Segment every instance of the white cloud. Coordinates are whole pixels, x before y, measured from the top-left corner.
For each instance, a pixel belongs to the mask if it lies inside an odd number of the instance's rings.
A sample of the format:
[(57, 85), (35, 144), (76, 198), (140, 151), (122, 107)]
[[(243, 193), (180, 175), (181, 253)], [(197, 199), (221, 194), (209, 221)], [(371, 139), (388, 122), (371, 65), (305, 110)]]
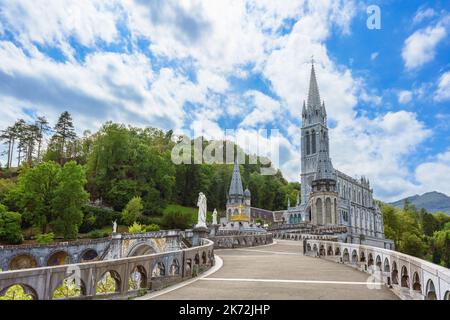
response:
[(379, 53), (377, 52), (373, 52), (370, 57), (372, 61), (376, 60), (377, 56), (378, 58)]
[(417, 24), (423, 21), (424, 20), (431, 18), (437, 15), (437, 14), (434, 9), (430, 8), (424, 9), (426, 8), (420, 8), (416, 13), (416, 14), (413, 19), (413, 24)]
[(415, 171), (415, 177), (418, 182), (416, 189), (417, 193), (421, 193), (431, 191), (438, 191), (450, 195), (450, 184), (447, 182), (450, 181), (450, 150), (443, 153), (438, 154), (434, 160), (420, 164)]
[(439, 80), (438, 87), (435, 93), (434, 100), (439, 101), (450, 100), (450, 71), (446, 72), (447, 73), (442, 74)]
[(436, 46), (447, 36), (446, 25), (439, 23), (436, 25), (427, 27), (423, 29), (420, 29), (415, 32), (406, 39), (402, 51), (402, 55), (405, 65), (408, 70), (412, 70), (420, 67), (426, 63), (434, 59)]
[(398, 102), (402, 104), (406, 104), (410, 102), (412, 99), (412, 95), (413, 95), (411, 91), (407, 90), (403, 90), (399, 92), (398, 93)]

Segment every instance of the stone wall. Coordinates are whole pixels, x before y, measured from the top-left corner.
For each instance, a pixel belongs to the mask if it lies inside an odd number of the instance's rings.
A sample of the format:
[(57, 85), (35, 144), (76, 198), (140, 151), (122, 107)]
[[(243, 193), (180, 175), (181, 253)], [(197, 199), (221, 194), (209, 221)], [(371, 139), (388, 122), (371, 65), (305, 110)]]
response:
[(231, 248), (248, 247), (268, 244), (273, 243), (273, 237), (271, 233), (257, 233), (253, 234), (249, 233), (235, 233), (237, 234), (211, 236), (208, 238), (214, 242), (214, 248)]
[(370, 278), (368, 278), (368, 285), (374, 286), (373, 281), (382, 282), (391, 289), (398, 296), (402, 299), (424, 300), (425, 299), (450, 300), (450, 269), (440, 266), (418, 258), (395, 251), (376, 247), (356, 244), (337, 242), (310, 239), (306, 241), (305, 254), (317, 257), (321, 257), (345, 264), (370, 274)]
[[(137, 294), (138, 290), (132, 290), (129, 286), (129, 280), (132, 273), (138, 271), (141, 276), (141, 289), (156, 290), (174, 283), (193, 277), (214, 265), (214, 243), (207, 239), (202, 239), (201, 245), (196, 247), (181, 250), (177, 250), (140, 256), (66, 265), (0, 272), (0, 295), (4, 295), (12, 285), (21, 285), (25, 291), (35, 299), (51, 300), (55, 291), (67, 277), (74, 277), (79, 284), (82, 294), (78, 297), (68, 299), (123, 299)], [(96, 291), (97, 284), (108, 271), (116, 281), (115, 293), (99, 295)]]
[(68, 242), (59, 242), (47, 245), (10, 245), (0, 246), (0, 269), (4, 270), (49, 266), (61, 264), (71, 264), (89, 261), (114, 259), (131, 256), (133, 255), (137, 248), (148, 247), (147, 251), (150, 253), (156, 253), (181, 249), (181, 238), (186, 236), (186, 232), (178, 230), (165, 230), (161, 231), (135, 234), (115, 234), (111, 237), (98, 239), (83, 240)]

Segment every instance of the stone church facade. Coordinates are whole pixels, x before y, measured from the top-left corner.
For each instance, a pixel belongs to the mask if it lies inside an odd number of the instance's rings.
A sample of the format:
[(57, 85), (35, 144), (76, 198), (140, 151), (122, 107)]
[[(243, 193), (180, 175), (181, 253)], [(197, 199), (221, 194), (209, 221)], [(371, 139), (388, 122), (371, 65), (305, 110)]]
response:
[(251, 193), (247, 188), (244, 192), (238, 164), (235, 162), (226, 205), (226, 216), (221, 222), (221, 230), (260, 230), (253, 222), (259, 218), (264, 220), (293, 226), (307, 223), (320, 227), (346, 227), (347, 233), (337, 235), (341, 241), (360, 243), (388, 248), (393, 248), (392, 240), (385, 239), (384, 232), (383, 218), (380, 209), (373, 199), (373, 190), (370, 186), (369, 180), (363, 177), (357, 180), (334, 168), (330, 156), (330, 150), (325, 103), (321, 101), (315, 71), (313, 63), (311, 72), (307, 102), (303, 102), (302, 115), (301, 142), (301, 202), (298, 194), (295, 206), (291, 206), (288, 199), (288, 210), (278, 211), (272, 211), (251, 207)]
[(369, 180), (363, 177), (357, 180), (334, 168), (330, 156), (330, 149), (327, 122), (327, 115), (324, 101), (321, 101), (314, 66), (312, 64), (307, 102), (303, 102), (302, 113), (301, 144), (301, 203), (297, 203), (295, 207), (288, 207), (284, 214), (284, 220), (288, 223), (298, 223), (304, 221), (309, 221), (316, 225), (323, 226), (346, 226), (348, 231), (346, 235), (348, 242), (356, 242), (363, 238), (365, 243), (378, 245), (385, 240), (384, 232), (383, 219), (380, 209), (373, 199), (373, 190), (370, 186)]

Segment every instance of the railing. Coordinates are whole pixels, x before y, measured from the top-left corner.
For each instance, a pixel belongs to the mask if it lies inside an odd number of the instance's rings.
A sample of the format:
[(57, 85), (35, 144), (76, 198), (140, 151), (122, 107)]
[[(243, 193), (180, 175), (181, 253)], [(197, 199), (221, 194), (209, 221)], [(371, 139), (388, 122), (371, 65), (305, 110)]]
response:
[[(207, 239), (202, 239), (200, 246), (179, 250), (147, 255), (108, 260), (49, 267), (26, 269), (0, 272), (0, 296), (5, 294), (12, 285), (20, 285), (26, 293), (31, 295), (35, 299), (49, 300), (53, 298), (55, 290), (69, 277), (79, 283), (80, 296), (75, 298), (67, 297), (69, 299), (121, 299), (138, 294), (136, 290), (130, 288), (130, 277), (133, 272), (140, 272), (140, 289), (149, 290), (155, 290), (191, 277), (211, 267), (214, 263), (213, 242)], [(98, 294), (96, 289), (99, 282), (108, 271), (115, 282), (115, 293)]]
[(271, 233), (255, 233), (251, 234), (247, 233), (248, 234), (242, 233), (244, 234), (223, 235), (219, 235), (209, 238), (214, 241), (214, 248), (229, 248), (248, 247), (269, 244), (273, 243), (273, 237)]
[(450, 300), (450, 269), (426, 261), (409, 255), (387, 249), (370, 246), (348, 243), (309, 239), (306, 242), (305, 254), (314, 256), (327, 258), (337, 262), (345, 264), (370, 274), (376, 279), (383, 282), (387, 286), (398, 296), (402, 299), (425, 300)]

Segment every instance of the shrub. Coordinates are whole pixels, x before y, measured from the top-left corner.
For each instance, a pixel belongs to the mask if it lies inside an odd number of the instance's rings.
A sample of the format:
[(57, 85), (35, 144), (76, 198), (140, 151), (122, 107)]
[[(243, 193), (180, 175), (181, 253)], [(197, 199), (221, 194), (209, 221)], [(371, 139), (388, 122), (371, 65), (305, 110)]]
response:
[(93, 230), (88, 233), (88, 237), (93, 239), (107, 237), (109, 236), (109, 233), (105, 231), (100, 230), (96, 229), (98, 230)]
[(144, 226), (136, 222), (134, 222), (133, 225), (132, 225), (128, 228), (128, 232), (131, 233), (144, 233), (145, 231)]
[(106, 226), (112, 226), (112, 221), (121, 219), (121, 213), (107, 208), (103, 208), (91, 206), (85, 206), (83, 209), (84, 217), (82, 225), (80, 227), (80, 232), (84, 233), (98, 229), (100, 229)]
[(9, 244), (19, 244), (23, 242), (23, 238), (21, 230), (21, 216), (19, 213), (11, 212), (6, 211), (6, 207), (0, 204), (0, 240), (5, 242)]
[(142, 201), (140, 197), (133, 197), (128, 203), (124, 209), (122, 213), (122, 218), (123, 222), (127, 225), (130, 225), (135, 222), (139, 220), (142, 213), (143, 207)]
[(54, 233), (52, 232), (48, 233), (42, 234), (37, 235), (36, 240), (39, 244), (48, 244), (53, 243), (54, 239)]
[(163, 214), (162, 220), (161, 223), (164, 228), (171, 229), (181, 229), (181, 230), (189, 228), (191, 225), (192, 216), (190, 213), (177, 211), (173, 210), (175, 211), (169, 211)]
[(159, 231), (160, 229), (159, 225), (155, 224), (152, 224), (145, 226), (145, 230), (146, 232)]

